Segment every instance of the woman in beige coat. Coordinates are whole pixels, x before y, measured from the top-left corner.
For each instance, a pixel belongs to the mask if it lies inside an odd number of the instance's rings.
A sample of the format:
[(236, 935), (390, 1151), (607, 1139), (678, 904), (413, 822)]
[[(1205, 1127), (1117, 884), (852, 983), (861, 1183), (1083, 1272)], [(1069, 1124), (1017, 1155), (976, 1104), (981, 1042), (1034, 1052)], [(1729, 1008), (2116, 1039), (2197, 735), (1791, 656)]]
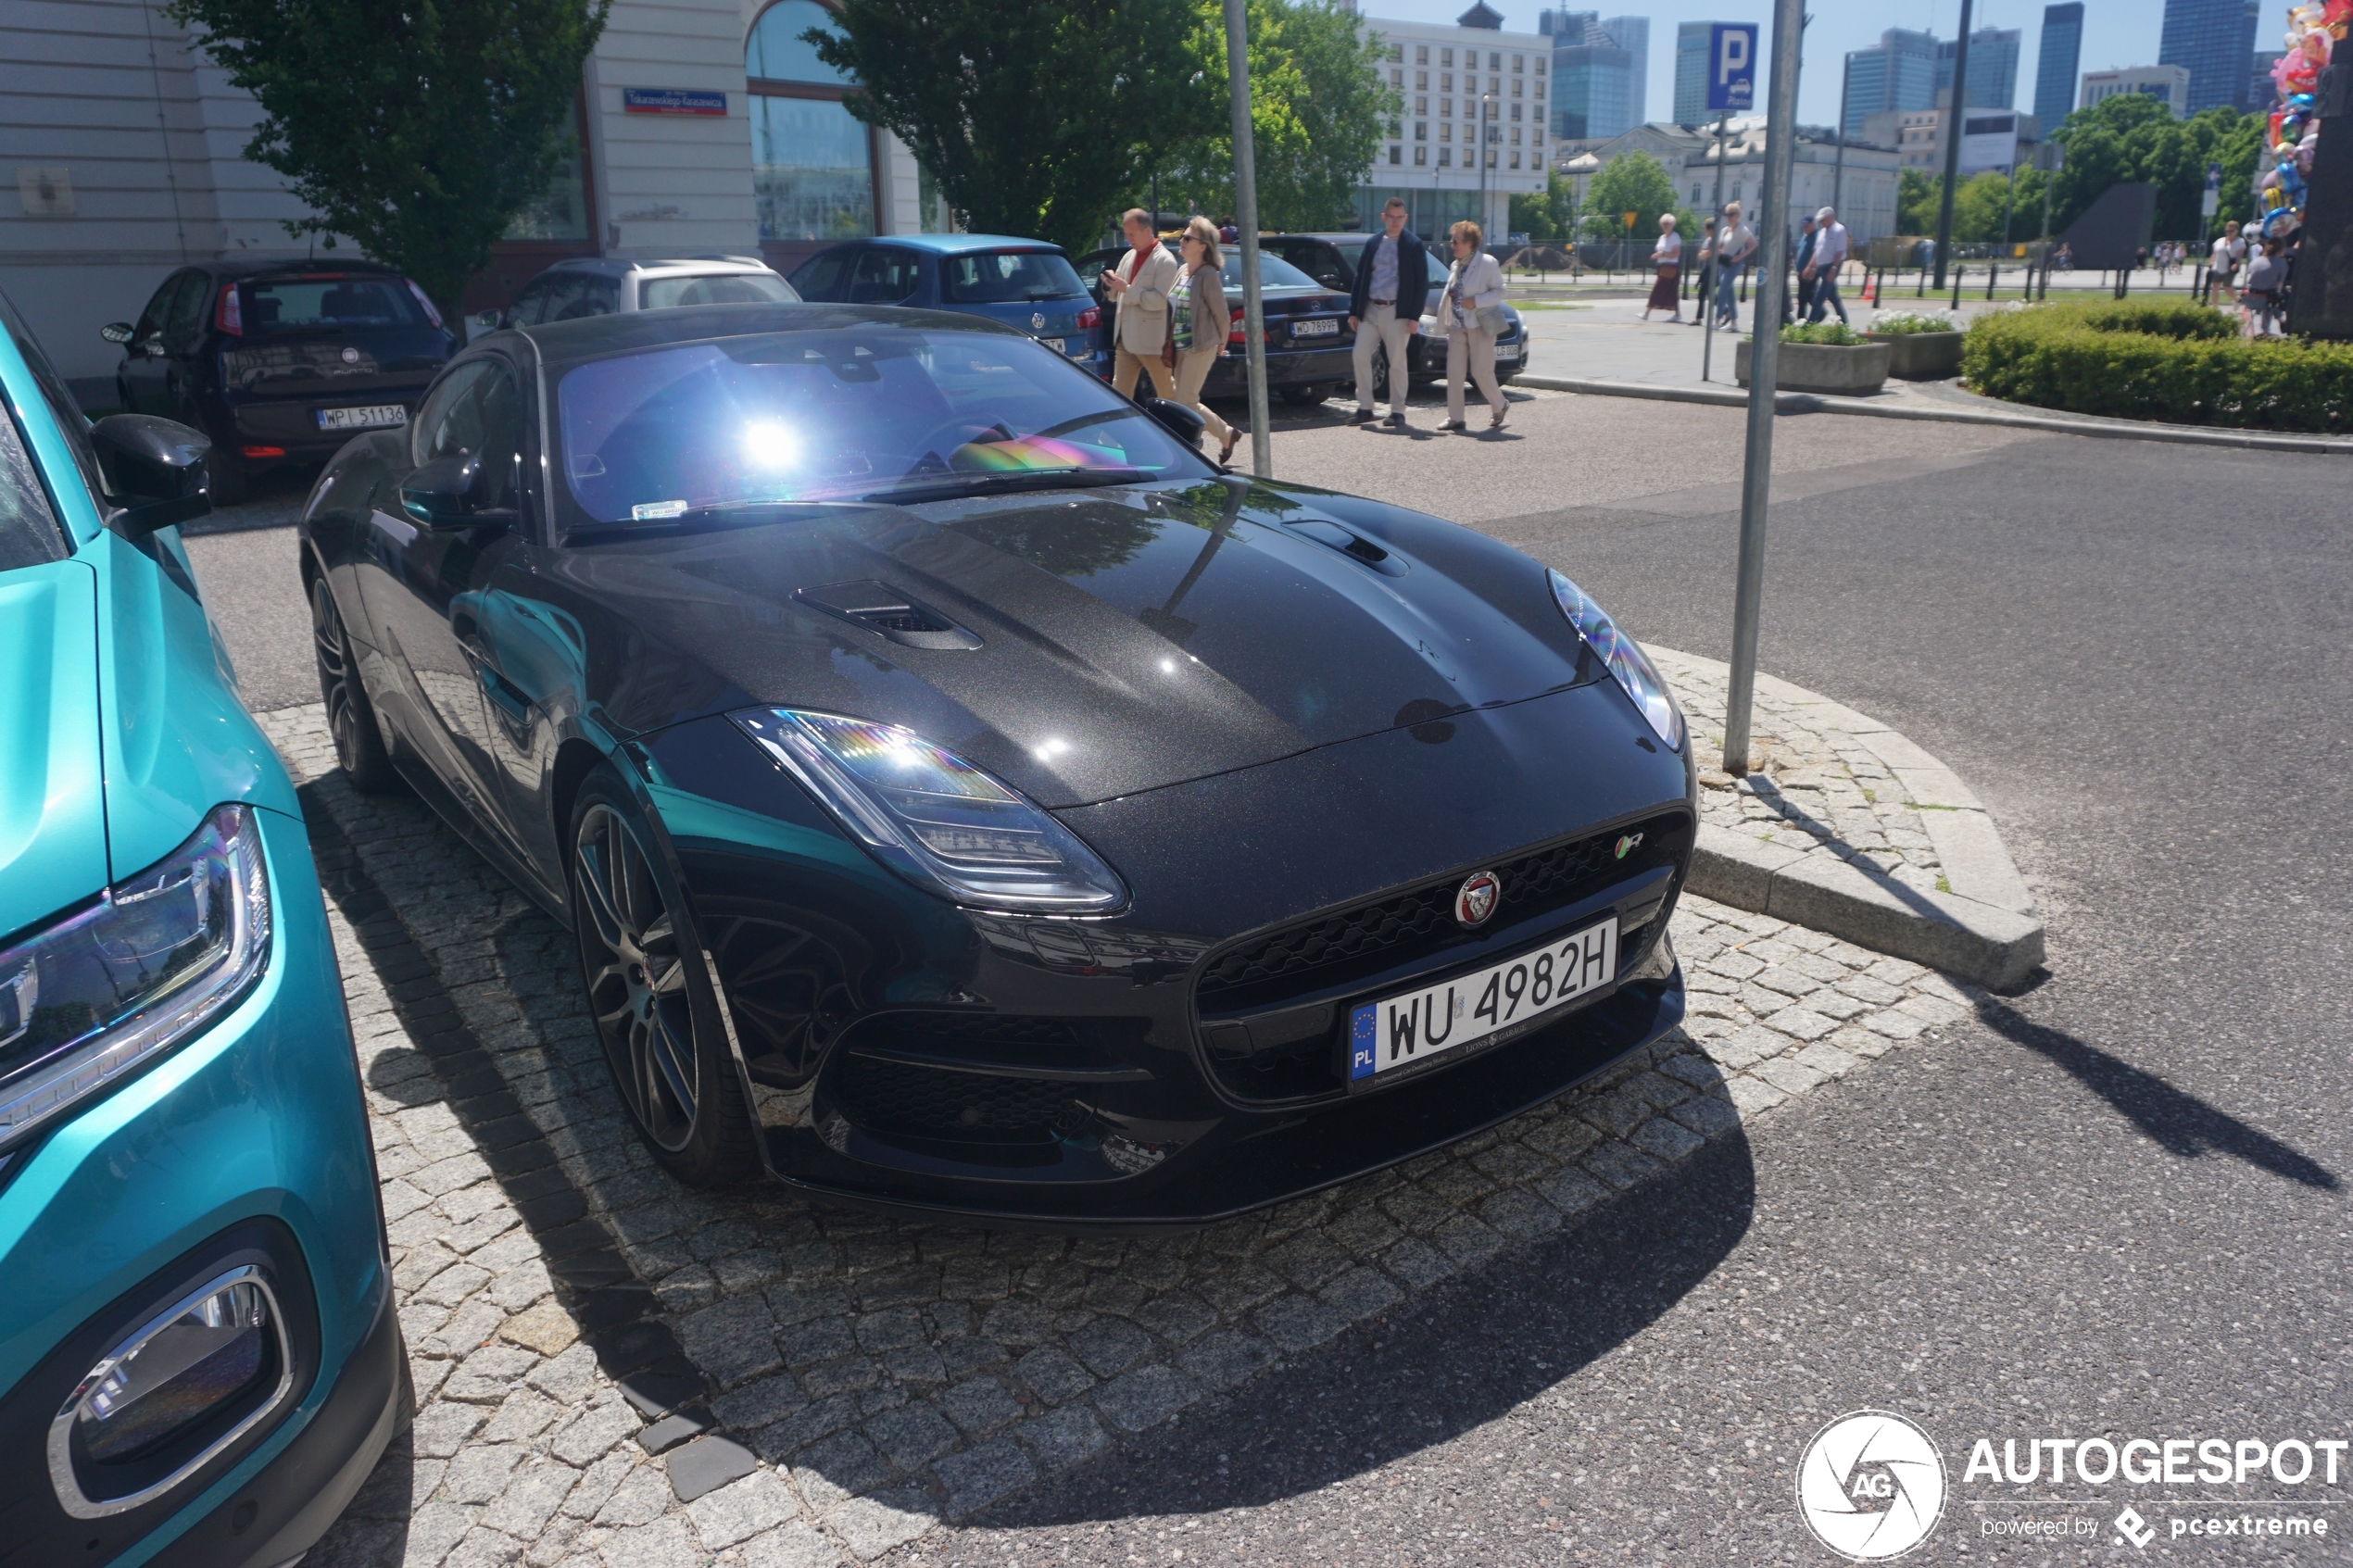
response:
[(1201, 400), (1202, 388), (1227, 343), (1229, 316), (1223, 294), (1218, 231), (1206, 217), (1195, 216), (1189, 221), (1179, 243), (1184, 266), (1168, 296), (1171, 333), (1166, 360), (1175, 370), (1176, 399), (1202, 416), (1207, 433), (1222, 443), (1217, 461), (1226, 463), (1247, 431), (1230, 425)]
[(1500, 428), (1505, 421), (1507, 406), (1494, 373), (1495, 335), (1504, 321), (1504, 280), (1498, 263), (1483, 249), (1483, 233), (1476, 221), (1454, 222), (1449, 233), (1455, 260), (1435, 310), (1435, 328), (1447, 344), (1447, 417), (1441, 431), (1466, 432), (1466, 370), (1491, 406), (1490, 430)]

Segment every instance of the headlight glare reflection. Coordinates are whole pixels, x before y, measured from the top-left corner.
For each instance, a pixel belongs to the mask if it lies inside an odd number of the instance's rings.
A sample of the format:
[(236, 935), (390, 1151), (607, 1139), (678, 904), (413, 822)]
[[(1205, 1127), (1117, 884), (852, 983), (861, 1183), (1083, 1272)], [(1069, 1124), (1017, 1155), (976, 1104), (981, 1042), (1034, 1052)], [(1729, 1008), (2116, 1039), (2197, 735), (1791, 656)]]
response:
[(1656, 734), (1672, 750), (1680, 750), (1685, 736), (1684, 722), (1666, 683), (1633, 639), (1624, 633), (1605, 612), (1561, 571), (1547, 570), (1547, 579), (1560, 609), (1604, 662)]

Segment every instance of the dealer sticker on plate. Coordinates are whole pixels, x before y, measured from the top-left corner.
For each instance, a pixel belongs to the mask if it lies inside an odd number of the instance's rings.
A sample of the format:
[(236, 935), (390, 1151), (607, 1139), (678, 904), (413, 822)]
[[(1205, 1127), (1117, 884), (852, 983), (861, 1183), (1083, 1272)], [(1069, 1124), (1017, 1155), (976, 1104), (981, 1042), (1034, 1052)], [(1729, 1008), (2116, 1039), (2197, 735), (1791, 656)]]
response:
[(1352, 1012), (1350, 1079), (1355, 1082), (1524, 1034), (1541, 1020), (1588, 997), (1614, 978), (1617, 960), (1618, 926), (1615, 916), (1554, 942), (1427, 988), (1359, 1006)]

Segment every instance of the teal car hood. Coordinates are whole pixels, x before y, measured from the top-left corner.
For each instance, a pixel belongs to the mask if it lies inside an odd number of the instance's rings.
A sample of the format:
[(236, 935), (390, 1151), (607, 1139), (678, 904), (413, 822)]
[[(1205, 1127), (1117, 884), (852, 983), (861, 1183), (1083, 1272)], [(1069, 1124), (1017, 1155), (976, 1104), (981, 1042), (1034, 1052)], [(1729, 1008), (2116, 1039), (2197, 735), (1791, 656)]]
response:
[(96, 893), (108, 882), (103, 785), (95, 571), (81, 559), (68, 559), (0, 573), (0, 940)]

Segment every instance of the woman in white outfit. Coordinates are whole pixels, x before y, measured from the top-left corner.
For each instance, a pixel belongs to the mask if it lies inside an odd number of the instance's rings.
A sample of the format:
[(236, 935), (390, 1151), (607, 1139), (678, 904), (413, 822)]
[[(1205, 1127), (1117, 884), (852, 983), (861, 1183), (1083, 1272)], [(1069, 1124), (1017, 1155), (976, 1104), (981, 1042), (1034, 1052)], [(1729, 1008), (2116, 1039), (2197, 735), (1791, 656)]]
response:
[(1206, 217), (1195, 216), (1189, 221), (1178, 244), (1183, 261), (1179, 281), (1170, 291), (1171, 335), (1166, 354), (1174, 370), (1176, 400), (1203, 417), (1206, 433), (1220, 441), (1219, 463), (1227, 462), (1246, 431), (1231, 426), (1201, 400), (1204, 382), (1228, 343), (1229, 317), (1222, 291), (1221, 258), (1217, 229)]
[(1464, 220), (1452, 225), (1450, 238), (1455, 259), (1435, 311), (1436, 330), (1447, 342), (1448, 415), (1441, 430), (1465, 432), (1466, 372), (1475, 379), (1491, 409), (1490, 430), (1504, 425), (1508, 409), (1494, 373), (1495, 339), (1504, 323), (1504, 280), (1499, 263), (1483, 250), (1483, 233), (1478, 223)]

